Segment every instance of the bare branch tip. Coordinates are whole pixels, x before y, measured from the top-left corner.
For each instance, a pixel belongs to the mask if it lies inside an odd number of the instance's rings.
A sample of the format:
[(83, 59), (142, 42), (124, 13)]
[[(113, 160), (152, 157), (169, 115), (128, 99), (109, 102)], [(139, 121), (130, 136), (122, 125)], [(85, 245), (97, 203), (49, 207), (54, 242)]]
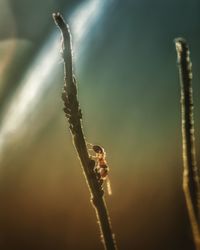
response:
[(176, 48), (177, 52), (179, 53), (183, 51), (183, 49), (187, 49), (186, 50), (188, 49), (188, 45), (186, 39), (185, 39), (181, 37), (177, 37), (179, 38), (175, 38), (174, 41)]
[(69, 27), (69, 26), (65, 21), (62, 15), (58, 12), (56, 13), (52, 13), (52, 16), (55, 23), (61, 31), (62, 33), (64, 32), (66, 33), (66, 37), (69, 39), (71, 39), (71, 33)]
[(186, 39), (182, 37), (178, 37), (174, 39), (175, 44), (176, 43), (187, 44)]
[(58, 11), (57, 13), (53, 13), (52, 16), (54, 20), (55, 23), (59, 28), (64, 27), (66, 26), (68, 29), (68, 26), (65, 22), (63, 17)]
[(55, 22), (57, 23), (57, 21), (60, 17), (61, 19), (61, 16), (59, 12), (55, 13), (52, 13), (52, 16)]

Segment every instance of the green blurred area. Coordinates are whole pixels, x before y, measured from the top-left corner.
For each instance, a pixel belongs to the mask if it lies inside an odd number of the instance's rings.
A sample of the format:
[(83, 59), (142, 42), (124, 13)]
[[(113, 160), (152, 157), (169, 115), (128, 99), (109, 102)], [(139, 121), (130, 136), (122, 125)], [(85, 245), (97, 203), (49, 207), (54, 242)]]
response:
[[(180, 36), (186, 38), (191, 48), (191, 59), (193, 64), (196, 140), (198, 154), (200, 146), (200, 107), (199, 102), (200, 62), (199, 58), (200, 30), (199, 0), (155, 1), (126, 1), (112, 0), (80, 46), (84, 48), (83, 52), (79, 47), (73, 54), (81, 54), (75, 68), (79, 91), (79, 97), (83, 114), (83, 124), (86, 137), (89, 142), (102, 145), (107, 152), (113, 195), (106, 198), (119, 248), (125, 250), (180, 250), (193, 250), (193, 244), (182, 189), (182, 173), (179, 86), (175, 51), (173, 39)], [(52, 249), (62, 250), (102, 249), (95, 214), (90, 203), (89, 193), (71, 139), (67, 123), (62, 110), (63, 104), (60, 97), (63, 83), (62, 65), (58, 62), (55, 71), (50, 74), (49, 78), (52, 82), (33, 112), (27, 118), (26, 124), (6, 138), (10, 142), (2, 157), (0, 175), (0, 248), (4, 250), (31, 249), (37, 250)], [(58, 10), (69, 16), (84, 1), (42, 0), (44, 1), (0, 0), (0, 131), (6, 109), (18, 88), (22, 78), (50, 34), (56, 30), (52, 20), (51, 13)]]

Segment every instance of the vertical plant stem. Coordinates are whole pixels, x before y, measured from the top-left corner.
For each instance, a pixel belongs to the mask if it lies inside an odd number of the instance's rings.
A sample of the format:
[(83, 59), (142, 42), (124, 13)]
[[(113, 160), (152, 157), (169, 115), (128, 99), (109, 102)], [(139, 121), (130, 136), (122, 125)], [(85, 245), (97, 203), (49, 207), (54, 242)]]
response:
[(64, 110), (69, 123), (70, 130), (72, 135), (73, 142), (81, 162), (81, 164), (89, 189), (91, 196), (91, 200), (96, 212), (97, 219), (99, 224), (102, 240), (104, 244), (105, 249), (110, 250), (116, 250), (117, 248), (114, 235), (112, 232), (111, 223), (104, 198), (104, 193), (102, 189), (102, 183), (100, 183), (94, 171), (95, 162), (90, 158), (88, 152), (83, 132), (81, 120), (82, 120), (82, 116), (77, 96), (77, 89), (76, 82), (75, 78), (73, 74), (72, 61), (72, 52), (71, 37), (69, 29), (62, 17), (59, 13), (54, 13), (53, 17), (56, 24), (59, 28), (61, 32), (62, 36), (62, 45), (64, 64), (64, 90), (62, 96), (65, 106)]
[(190, 58), (190, 52), (188, 46), (186, 42), (183, 38), (176, 38), (175, 42), (177, 53), (179, 72), (181, 91), (181, 104), (182, 126), (182, 144), (183, 166), (183, 187), (185, 195), (186, 200), (187, 208), (189, 215), (191, 225), (196, 249), (200, 249), (200, 232), (199, 215), (200, 209), (199, 205), (200, 199), (200, 191), (199, 174), (196, 161), (195, 143), (194, 124), (194, 117), (193, 110), (194, 106), (193, 101), (192, 78), (192, 66)]

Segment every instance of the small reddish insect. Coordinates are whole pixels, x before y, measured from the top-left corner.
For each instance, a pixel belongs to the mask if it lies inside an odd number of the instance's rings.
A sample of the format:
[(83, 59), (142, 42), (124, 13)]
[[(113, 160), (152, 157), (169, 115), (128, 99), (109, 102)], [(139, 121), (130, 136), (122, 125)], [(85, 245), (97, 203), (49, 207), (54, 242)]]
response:
[(99, 173), (101, 177), (101, 179), (105, 180), (108, 175), (109, 168), (106, 161), (106, 154), (105, 150), (101, 146), (95, 145), (91, 148), (94, 150), (95, 154), (95, 158), (97, 162), (96, 168)]
[(95, 153), (96, 165), (95, 170), (99, 173), (100, 177), (102, 180), (106, 180), (107, 184), (107, 186), (108, 194), (111, 195), (112, 193), (111, 188), (110, 181), (108, 176), (109, 168), (107, 164), (106, 157), (106, 153), (103, 147), (102, 147), (98, 145), (92, 145), (92, 148)]

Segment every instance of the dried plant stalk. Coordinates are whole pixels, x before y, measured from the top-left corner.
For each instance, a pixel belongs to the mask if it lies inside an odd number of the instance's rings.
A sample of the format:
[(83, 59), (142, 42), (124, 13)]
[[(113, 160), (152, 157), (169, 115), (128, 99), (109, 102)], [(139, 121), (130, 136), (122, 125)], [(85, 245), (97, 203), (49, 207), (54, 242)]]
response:
[(72, 59), (72, 54), (71, 37), (69, 29), (62, 17), (59, 13), (54, 13), (53, 18), (56, 24), (59, 28), (61, 32), (62, 38), (62, 48), (64, 63), (64, 90), (62, 96), (63, 101), (65, 106), (64, 111), (68, 120), (70, 129), (72, 136), (74, 145), (80, 159), (82, 168), (88, 185), (91, 196), (91, 200), (96, 212), (98, 222), (100, 227), (101, 237), (104, 244), (105, 249), (109, 250), (113, 250), (117, 249), (114, 234), (112, 233), (110, 217), (109, 216), (104, 198), (104, 193), (102, 189), (102, 182), (97, 177), (94, 171), (95, 162), (89, 156), (83, 132), (81, 123), (82, 117), (81, 111), (77, 97), (77, 89), (76, 82), (75, 78), (73, 74)]
[(200, 226), (199, 221), (200, 203), (200, 190), (199, 173), (196, 162), (195, 141), (194, 128), (193, 101), (192, 78), (192, 66), (190, 58), (190, 54), (188, 46), (186, 42), (183, 38), (176, 38), (175, 42), (177, 53), (179, 72), (181, 91), (181, 103), (182, 125), (182, 144), (183, 166), (183, 187), (185, 195), (187, 207), (188, 211), (193, 234), (196, 249), (200, 249)]

